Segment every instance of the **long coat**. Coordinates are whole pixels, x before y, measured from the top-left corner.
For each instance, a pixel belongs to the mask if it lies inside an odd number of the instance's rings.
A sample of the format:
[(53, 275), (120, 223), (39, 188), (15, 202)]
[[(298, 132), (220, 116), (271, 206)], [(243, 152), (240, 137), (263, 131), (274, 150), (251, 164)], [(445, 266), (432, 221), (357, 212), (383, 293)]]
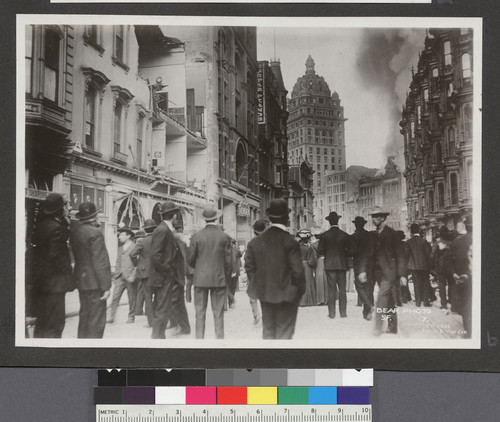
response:
[(361, 229), (357, 229), (351, 236), (352, 241), (354, 249), (353, 262), (353, 267), (355, 274), (359, 274), (363, 272), (368, 272), (370, 264), (370, 258), (373, 253), (373, 238), (372, 234), (363, 228)]
[(249, 282), (249, 297), (254, 296), (263, 302), (274, 303), (290, 302), (298, 304), (306, 288), (306, 281), (299, 243), (288, 233), (277, 227), (272, 227), (249, 242), (245, 256), (245, 268)]
[(189, 248), (188, 264), (194, 268), (194, 272), (193, 285), (196, 287), (213, 288), (226, 286), (229, 282), (231, 277), (232, 263), (232, 247), (230, 237), (215, 225), (207, 225), (206, 227), (192, 236)]
[(120, 245), (117, 256), (116, 268), (115, 269), (115, 275), (114, 273), (115, 278), (119, 278), (120, 276), (124, 279), (128, 281), (135, 267), (135, 266), (130, 257), (130, 254), (133, 249), (135, 245), (131, 243), (126, 250), (123, 245)]
[(78, 290), (86, 291), (93, 290), (108, 291), (111, 286), (111, 272), (109, 256), (105, 244), (104, 236), (100, 229), (91, 222), (82, 222), (75, 224), (70, 236), (72, 249), (75, 261), (74, 274)]
[(170, 229), (166, 223), (163, 220), (156, 228), (152, 234), (151, 247), (151, 266), (150, 281), (151, 286), (160, 287), (175, 281), (177, 275), (176, 274), (175, 262), (178, 250), (174, 234)]
[(69, 228), (65, 221), (51, 217), (47, 217), (38, 223), (35, 231), (34, 240), (34, 258), (33, 265), (34, 285), (33, 287), (35, 292), (53, 293), (63, 293), (74, 290), (75, 286), (72, 280), (72, 270), (71, 261), (68, 243), (69, 233)]
[(399, 277), (406, 276), (407, 269), (405, 263), (405, 252), (400, 243), (400, 239), (395, 230), (388, 226), (385, 226), (381, 232), (372, 232), (374, 239), (374, 246), (372, 255), (371, 264), (374, 268), (378, 264), (382, 272), (385, 279), (391, 281), (396, 281)]
[(470, 272), (469, 267), (469, 249), (472, 243), (472, 233), (467, 233), (462, 235), (461, 235), (454, 239), (451, 244), (452, 264), (452, 268), (454, 273), (458, 275), (468, 274)]
[(414, 235), (406, 241), (406, 243), (409, 249), (409, 253), (408, 270), (417, 270), (430, 271), (431, 267), (431, 247), (429, 243), (418, 235)]
[(352, 256), (353, 252), (353, 247), (352, 240), (348, 234), (337, 227), (331, 227), (329, 230), (321, 234), (317, 251), (319, 254), (324, 256), (325, 270), (341, 270), (348, 271), (348, 256)]
[(129, 255), (132, 261), (137, 268), (137, 279), (148, 279), (148, 286), (151, 270), (151, 251), (152, 233), (145, 235), (145, 237), (137, 239), (137, 241), (133, 249), (131, 250)]

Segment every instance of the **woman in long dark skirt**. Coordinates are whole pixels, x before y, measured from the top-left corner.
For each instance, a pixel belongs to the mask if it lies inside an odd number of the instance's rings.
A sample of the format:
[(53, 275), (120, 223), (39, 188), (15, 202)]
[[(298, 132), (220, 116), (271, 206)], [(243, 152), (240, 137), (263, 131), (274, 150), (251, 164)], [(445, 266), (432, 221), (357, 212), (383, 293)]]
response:
[(310, 244), (311, 232), (305, 229), (301, 229), (297, 234), (299, 239), (301, 254), (302, 261), (304, 266), (306, 279), (306, 290), (304, 294), (301, 299), (300, 306), (314, 306), (317, 304), (316, 297), (315, 279), (312, 267), (308, 265), (308, 258), (310, 251), (311, 246)]

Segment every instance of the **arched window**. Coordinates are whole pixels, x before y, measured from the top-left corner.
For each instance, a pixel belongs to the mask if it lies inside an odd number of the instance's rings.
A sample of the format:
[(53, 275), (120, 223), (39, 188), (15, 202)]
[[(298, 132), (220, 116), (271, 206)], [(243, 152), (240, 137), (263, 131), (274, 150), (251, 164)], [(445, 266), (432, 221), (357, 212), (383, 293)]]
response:
[(450, 176), (450, 190), (451, 204), (453, 205), (457, 205), (458, 203), (458, 185), (457, 174), (455, 173), (451, 173)]
[(466, 53), (462, 55), (462, 77), (465, 78), (470, 78), (471, 76), (471, 57), (469, 53)]
[(117, 216), (117, 221), (119, 225), (122, 224), (128, 227), (136, 229), (143, 226), (144, 218), (141, 211), (139, 202), (134, 198), (130, 195), (122, 201), (119, 208)]
[(236, 180), (240, 183), (247, 185), (247, 177), (246, 158), (246, 154), (243, 146), (240, 142), (237, 147), (236, 156)]

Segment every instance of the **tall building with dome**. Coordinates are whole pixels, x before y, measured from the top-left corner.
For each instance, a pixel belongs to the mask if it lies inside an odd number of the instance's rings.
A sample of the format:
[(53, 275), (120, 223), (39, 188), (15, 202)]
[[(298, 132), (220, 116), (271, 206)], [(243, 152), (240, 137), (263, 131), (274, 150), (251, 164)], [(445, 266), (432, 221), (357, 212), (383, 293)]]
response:
[(325, 198), (325, 174), (333, 172), (344, 171), (346, 167), (345, 148), (345, 137), (344, 124), (347, 119), (344, 118), (344, 110), (337, 92), (332, 92), (323, 77), (316, 74), (314, 59), (309, 55), (306, 61), (306, 71), (304, 75), (298, 78), (293, 88), (288, 106), (289, 116), (287, 129), (288, 133), (288, 161), (290, 165), (296, 165), (306, 159), (314, 169), (312, 191), (314, 196), (313, 205), (313, 221), (310, 225), (322, 226), (328, 210)]

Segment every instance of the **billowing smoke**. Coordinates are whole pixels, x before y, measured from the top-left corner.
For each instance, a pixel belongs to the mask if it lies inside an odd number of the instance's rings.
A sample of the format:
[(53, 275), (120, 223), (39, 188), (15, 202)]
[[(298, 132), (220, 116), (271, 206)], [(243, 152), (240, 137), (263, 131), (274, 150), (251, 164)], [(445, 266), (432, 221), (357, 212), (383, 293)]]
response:
[(386, 155), (395, 156), (395, 160), (400, 169), (404, 165), (403, 154), (403, 141), (400, 131), (399, 122), (401, 118), (401, 112), (411, 80), (411, 67), (417, 68), (418, 61), (418, 52), (423, 49), (425, 38), (425, 29), (380, 29), (376, 28), (363, 30), (361, 46), (358, 52), (357, 63), (358, 76), (361, 84), (366, 90), (375, 91), (380, 100), (378, 107), (374, 112), (383, 114), (384, 127), (388, 128), (380, 133), (385, 139), (377, 137), (373, 141), (383, 143)]

